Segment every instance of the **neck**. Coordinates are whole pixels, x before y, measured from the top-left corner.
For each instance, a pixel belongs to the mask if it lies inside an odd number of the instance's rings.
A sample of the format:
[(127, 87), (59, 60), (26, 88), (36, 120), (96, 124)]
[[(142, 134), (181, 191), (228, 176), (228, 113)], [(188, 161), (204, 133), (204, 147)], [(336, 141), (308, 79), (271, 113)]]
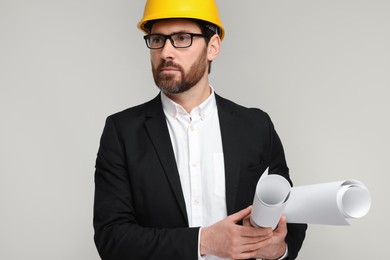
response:
[(194, 86), (190, 89), (184, 92), (175, 94), (167, 93), (166, 94), (169, 98), (175, 102), (180, 105), (189, 113), (193, 110), (192, 109), (199, 105), (209, 97), (211, 93), (211, 89), (207, 80), (204, 82), (198, 82), (198, 84)]

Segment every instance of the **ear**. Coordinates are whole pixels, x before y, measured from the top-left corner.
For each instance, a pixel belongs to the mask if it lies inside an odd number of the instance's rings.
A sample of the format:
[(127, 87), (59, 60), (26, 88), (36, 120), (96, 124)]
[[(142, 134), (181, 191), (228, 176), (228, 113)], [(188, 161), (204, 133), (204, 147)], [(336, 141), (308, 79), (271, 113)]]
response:
[(218, 56), (221, 46), (221, 40), (218, 34), (216, 34), (212, 36), (209, 42), (207, 49), (207, 57), (209, 61), (213, 61)]

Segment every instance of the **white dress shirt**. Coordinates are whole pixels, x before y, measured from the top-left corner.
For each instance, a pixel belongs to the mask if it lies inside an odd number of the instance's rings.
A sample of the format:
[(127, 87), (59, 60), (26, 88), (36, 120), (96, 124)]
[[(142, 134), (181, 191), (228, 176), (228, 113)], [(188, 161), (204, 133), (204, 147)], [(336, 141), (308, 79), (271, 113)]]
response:
[[(227, 215), (225, 191), (225, 176), (223, 152), (220, 128), (214, 90), (211, 95), (201, 104), (193, 109), (190, 113), (186, 112), (184, 108), (170, 99), (163, 92), (161, 95), (162, 103), (165, 114), (181, 182), (190, 227), (204, 227), (209, 226), (226, 217)], [(199, 259), (213, 260), (222, 259), (214, 256), (208, 256)]]
[[(211, 94), (205, 101), (195, 108), (189, 113), (181, 106), (170, 99), (162, 91), (161, 96), (163, 109), (165, 114), (172, 144), (178, 169), (185, 202), (188, 219), (190, 227), (207, 227), (223, 219), (227, 216), (225, 189), (225, 175), (223, 151), (219, 120), (214, 90), (211, 87)], [(203, 257), (198, 253), (198, 258), (208, 260), (221, 260), (222, 258), (210, 255)]]

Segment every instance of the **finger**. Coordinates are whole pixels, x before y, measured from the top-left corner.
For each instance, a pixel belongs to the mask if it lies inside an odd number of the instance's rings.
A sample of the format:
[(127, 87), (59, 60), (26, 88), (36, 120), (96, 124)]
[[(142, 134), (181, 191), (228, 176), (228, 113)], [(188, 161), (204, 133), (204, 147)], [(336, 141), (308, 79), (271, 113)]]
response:
[(272, 242), (272, 237), (267, 237), (269, 238), (257, 239), (252, 238), (250, 242), (242, 244), (241, 249), (241, 250), (246, 251), (251, 251), (258, 250), (271, 244)]
[(246, 208), (229, 216), (232, 220), (232, 221), (236, 223), (240, 221), (246, 217), (250, 215), (252, 208), (252, 206), (250, 206)]
[[(253, 245), (251, 246), (257, 245), (261, 245), (266, 244), (270, 242), (272, 238), (272, 236), (256, 236), (254, 237), (241, 237), (240, 242), (243, 246), (248, 246)], [(256, 249), (251, 249), (254, 250)], [(247, 250), (249, 250), (248, 248)]]
[(280, 224), (281, 224), (285, 225), (287, 221), (287, 217), (284, 215), (283, 214), (280, 220)]
[(250, 217), (247, 217), (243, 219), (243, 226), (248, 226), (249, 227), (253, 225), (250, 223)]
[(257, 256), (259, 250), (268, 246), (272, 243), (272, 239), (268, 238), (268, 239), (256, 242), (256, 243), (247, 244), (243, 245), (240, 249), (242, 251), (241, 255), (239, 259), (243, 259), (254, 258)]
[(266, 238), (271, 237), (273, 232), (272, 228), (255, 227), (249, 226), (241, 226), (240, 228), (240, 232), (241, 236), (246, 237), (257, 237), (261, 238), (265, 237)]
[(278, 225), (276, 229), (275, 228), (275, 232), (282, 232), (286, 230), (287, 230), (287, 226), (286, 221), (287, 223), (286, 217), (284, 214), (280, 219), (278, 223)]

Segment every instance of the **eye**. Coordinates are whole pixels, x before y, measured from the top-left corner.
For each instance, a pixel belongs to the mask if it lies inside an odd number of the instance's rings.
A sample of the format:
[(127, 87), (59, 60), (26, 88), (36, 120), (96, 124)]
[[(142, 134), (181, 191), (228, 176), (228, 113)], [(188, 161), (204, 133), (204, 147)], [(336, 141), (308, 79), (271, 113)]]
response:
[(182, 42), (187, 42), (191, 41), (191, 35), (186, 33), (179, 33), (181, 34), (177, 34), (175, 37), (175, 41)]
[(154, 35), (152, 36), (151, 36), (149, 40), (151, 44), (161, 44), (159, 43), (163, 42), (163, 37), (159, 35)]

